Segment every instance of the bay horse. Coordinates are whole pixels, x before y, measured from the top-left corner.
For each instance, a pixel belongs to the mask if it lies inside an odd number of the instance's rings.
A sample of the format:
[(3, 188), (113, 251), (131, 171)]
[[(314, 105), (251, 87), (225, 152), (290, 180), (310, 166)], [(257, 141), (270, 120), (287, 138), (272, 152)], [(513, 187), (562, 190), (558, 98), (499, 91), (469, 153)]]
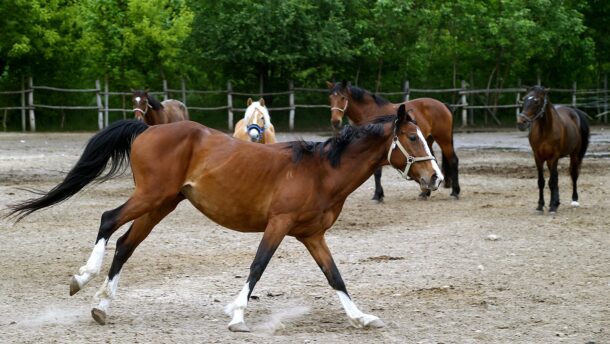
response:
[(171, 99), (160, 102), (151, 95), (149, 94), (147, 90), (132, 90), (133, 95), (132, 96), (134, 118), (143, 121), (149, 125), (153, 125), (164, 124), (178, 121), (189, 120), (189, 115), (187, 107), (181, 102), (177, 100)]
[(265, 100), (261, 97), (259, 101), (253, 102), (251, 98), (248, 98), (247, 103), (247, 108), (244, 115), (244, 118), (238, 121), (235, 127), (233, 137), (245, 141), (267, 144), (268, 143), (276, 143), (275, 130), (268, 111), (265, 105)]
[[(160, 126), (148, 126), (141, 121), (127, 120), (115, 122), (92, 137), (78, 161), (61, 183), (39, 197), (11, 205), (11, 215), (19, 220), (35, 211), (54, 205), (69, 198), (95, 179), (107, 180), (120, 173), (130, 164), (136, 188), (129, 199), (118, 207), (103, 213), (95, 245), (88, 261), (71, 279), (70, 295), (75, 294), (100, 272), (106, 245), (110, 237), (121, 225), (134, 220), (127, 232), (117, 240), (115, 253), (106, 279), (96, 295), (100, 301), (90, 312), (97, 323), (105, 324), (111, 300), (115, 297), (122, 267), (137, 247), (160, 221), (175, 209), (180, 202), (187, 199), (200, 211), (213, 221), (227, 228), (242, 232), (264, 232), (245, 284), (234, 301), (224, 309), (232, 317), (228, 327), (232, 331), (248, 331), (243, 316), (252, 291), (284, 237), (291, 236), (303, 243), (323, 272), (331, 287), (335, 290), (351, 324), (356, 327), (380, 327), (384, 324), (378, 317), (361, 312), (350, 297), (325, 240), (325, 233), (337, 219), (348, 196), (370, 177), (379, 166), (389, 165), (400, 170), (404, 177), (419, 181), (421, 190), (438, 188), (443, 179), (434, 158), (429, 155), (419, 129), (402, 105), (397, 114), (378, 118), (360, 127), (346, 126), (339, 135), (324, 142), (316, 143), (301, 141), (262, 145), (255, 145), (232, 138), (224, 133), (190, 121), (183, 121)], [(109, 170), (103, 173), (110, 161)]]
[[(331, 112), (331, 124), (335, 131), (341, 128), (343, 117), (347, 117), (351, 123), (359, 124), (386, 113), (394, 113), (399, 106), (404, 104), (411, 109), (415, 120), (428, 144), (429, 150), (433, 153), (432, 145), (436, 141), (442, 152), (442, 172), (445, 176), (444, 187), (452, 189), (451, 196), (455, 199), (459, 198), (460, 188), (458, 178), (458, 167), (459, 161), (454, 149), (453, 138), (453, 115), (446, 105), (439, 101), (431, 98), (420, 98), (398, 104), (391, 103), (387, 100), (364, 89), (350, 85), (345, 81), (338, 83), (327, 82)], [(381, 183), (382, 169), (375, 171), (375, 191), (372, 199), (383, 203), (384, 193)], [(430, 195), (430, 189), (419, 194), (420, 199), (427, 199)]]
[(531, 87), (524, 97), (522, 110), (518, 116), (517, 121), (518, 128), (523, 131), (530, 127), (528, 138), (533, 152), (538, 175), (539, 200), (537, 210), (542, 212), (545, 205), (543, 191), (545, 183), (543, 169), (545, 161), (550, 173), (549, 181), (550, 197), (549, 213), (555, 213), (560, 203), (558, 185), (558, 162), (560, 158), (570, 156), (569, 168), (572, 181), (572, 207), (579, 207), (577, 188), (577, 181), (582, 162), (589, 144), (590, 134), (590, 129), (585, 113), (579, 109), (562, 106), (554, 106), (549, 99), (548, 90), (540, 86)]

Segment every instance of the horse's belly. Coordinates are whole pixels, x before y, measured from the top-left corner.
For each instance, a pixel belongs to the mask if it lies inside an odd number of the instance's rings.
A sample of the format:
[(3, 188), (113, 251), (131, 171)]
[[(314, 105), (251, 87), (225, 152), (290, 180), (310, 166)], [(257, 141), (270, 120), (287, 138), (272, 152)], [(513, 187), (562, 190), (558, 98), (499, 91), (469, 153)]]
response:
[(267, 213), (259, 207), (254, 204), (248, 204), (247, 200), (234, 197), (230, 194), (213, 188), (200, 188), (198, 185), (188, 184), (182, 188), (182, 192), (191, 203), (208, 218), (220, 225), (235, 230), (245, 232), (259, 232), (264, 231), (267, 223)]

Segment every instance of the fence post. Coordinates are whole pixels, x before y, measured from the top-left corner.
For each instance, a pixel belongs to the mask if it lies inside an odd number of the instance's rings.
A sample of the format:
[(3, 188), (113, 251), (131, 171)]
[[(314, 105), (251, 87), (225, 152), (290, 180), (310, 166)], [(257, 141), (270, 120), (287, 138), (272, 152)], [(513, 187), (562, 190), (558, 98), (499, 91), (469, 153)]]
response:
[(104, 116), (102, 104), (101, 93), (101, 88), (99, 79), (98, 78), (95, 82), (96, 90), (96, 96), (98, 111), (98, 127), (101, 131), (104, 127)]
[(26, 102), (25, 97), (26, 93), (25, 82), (24, 78), (22, 76), (21, 90), (22, 88), (21, 99), (21, 113), (22, 131), (25, 132), (26, 130)]
[(232, 87), (230, 79), (227, 83), (227, 96), (228, 116), (228, 126), (229, 130), (233, 131), (233, 108), (232, 91)]
[(295, 100), (294, 85), (293, 80), (289, 80), (289, 104), (290, 108), (289, 117), (289, 127), (290, 131), (294, 131), (295, 113)]
[(608, 123), (608, 73), (604, 73), (604, 123)]
[(573, 82), (572, 91), (572, 107), (576, 107), (577, 101), (577, 94), (576, 96), (577, 88), (577, 82), (575, 81)]
[(168, 94), (168, 90), (167, 81), (165, 80), (163, 80), (163, 96), (164, 100), (168, 100), (169, 99)]
[(410, 97), (410, 85), (409, 80), (406, 80), (404, 83), (404, 91), (403, 89), (404, 95), (404, 100), (405, 102), (409, 101)]
[(35, 116), (34, 103), (34, 98), (33, 79), (30, 75), (28, 82), (29, 91), (28, 96), (29, 117), (30, 127), (30, 131), (35, 132), (36, 130)]
[(108, 77), (106, 74), (105, 79), (105, 84), (104, 89), (105, 87), (104, 100), (104, 120), (105, 126), (106, 128), (109, 124), (109, 88)]
[[(462, 93), (461, 97), (462, 115), (462, 127), (466, 127), (468, 123), (468, 119), (466, 106), (468, 105), (467, 100), (466, 94)], [(462, 79), (461, 84), (461, 91), (465, 91), (466, 89), (466, 81)]]
[[(516, 119), (518, 119), (520, 112), (520, 91), (518, 90), (516, 94), (516, 109), (515, 111)], [(521, 87), (521, 80), (519, 77), (517, 87), (519, 90)]]
[(181, 83), (182, 97), (182, 101), (185, 106), (186, 104), (186, 89), (185, 82), (184, 78), (181, 78)]

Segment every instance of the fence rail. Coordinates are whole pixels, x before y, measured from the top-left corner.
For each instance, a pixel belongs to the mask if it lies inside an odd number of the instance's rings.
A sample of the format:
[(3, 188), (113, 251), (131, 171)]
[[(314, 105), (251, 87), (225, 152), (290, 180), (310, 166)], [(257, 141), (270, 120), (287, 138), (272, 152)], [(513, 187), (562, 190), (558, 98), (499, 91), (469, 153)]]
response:
[[(98, 110), (98, 128), (101, 129), (108, 125), (109, 112), (131, 112), (132, 108), (125, 108), (125, 104), (120, 108), (110, 107), (109, 96), (131, 96), (132, 92), (110, 91), (107, 81), (102, 91), (100, 80), (95, 80), (95, 88), (81, 89), (63, 88), (39, 85), (34, 85), (33, 79), (29, 78), (27, 84), (22, 83), (21, 90), (14, 91), (10, 90), (0, 91), (0, 95), (21, 95), (20, 106), (8, 106), (0, 107), (4, 112), (3, 123), (6, 129), (6, 121), (7, 111), (21, 110), (22, 131), (26, 131), (28, 122), (30, 131), (36, 131), (36, 109), (73, 110)], [(523, 87), (517, 87), (497, 89), (469, 89), (463, 80), (460, 88), (436, 89), (425, 89), (411, 88), (409, 81), (405, 81), (403, 90), (398, 92), (377, 92), (382, 96), (400, 96), (402, 100), (408, 101), (415, 94), (447, 94), (453, 99), (460, 99), (454, 104), (446, 104), (453, 110), (455, 117), (461, 112), (461, 126), (465, 127), (474, 123), (474, 110), (485, 110), (485, 124), (489, 114), (495, 122), (501, 124), (496, 117), (496, 109), (515, 109), (516, 116), (522, 104), (521, 97), (528, 90)], [(233, 102), (235, 96), (246, 97), (289, 96), (288, 106), (269, 107), (269, 111), (289, 111), (289, 129), (293, 131), (297, 109), (313, 109), (330, 108), (328, 104), (296, 104), (295, 95), (305, 93), (327, 93), (329, 89), (322, 89), (294, 87), (293, 82), (289, 82), (288, 91), (281, 91), (262, 93), (254, 93), (234, 91), (229, 81), (226, 89), (208, 90), (187, 90), (183, 80), (180, 89), (172, 89), (167, 87), (167, 82), (163, 80), (163, 91), (149, 93), (167, 100), (170, 94), (180, 94), (185, 105), (188, 95), (226, 95), (226, 105), (216, 106), (196, 106), (188, 105), (189, 111), (227, 111), (227, 126), (229, 130), (233, 129), (235, 112), (244, 112), (246, 108), (234, 107)], [(571, 88), (550, 88), (551, 93), (566, 93), (571, 94), (571, 102), (564, 104), (555, 104), (595, 109), (596, 114), (591, 117), (608, 124), (608, 98), (607, 81), (604, 79), (604, 89), (577, 89), (575, 82)], [(35, 92), (40, 90), (64, 93), (90, 93), (95, 95), (95, 105), (71, 105), (43, 104), (34, 102)], [(494, 94), (499, 95), (505, 94), (514, 95), (514, 102), (499, 104), (496, 96), (494, 103), (489, 97)], [(482, 104), (477, 104), (475, 97), (486, 97)]]

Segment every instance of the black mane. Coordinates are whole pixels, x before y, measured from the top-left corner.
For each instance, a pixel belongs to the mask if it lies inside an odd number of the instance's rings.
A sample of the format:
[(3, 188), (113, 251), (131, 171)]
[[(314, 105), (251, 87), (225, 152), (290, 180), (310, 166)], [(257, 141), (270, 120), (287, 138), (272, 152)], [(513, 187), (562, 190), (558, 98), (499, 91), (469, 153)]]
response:
[(371, 97), (378, 106), (383, 106), (390, 103), (388, 100), (380, 96), (376, 95), (365, 89), (354, 86), (344, 84), (343, 82), (338, 82), (340, 83), (335, 83), (334, 87), (330, 91), (331, 95), (334, 92), (341, 93), (344, 88), (348, 87), (353, 99), (359, 102), (363, 101), (367, 95)]
[(320, 157), (328, 159), (332, 167), (338, 167), (342, 156), (346, 148), (353, 142), (361, 138), (371, 136), (382, 136), (384, 131), (383, 128), (385, 123), (396, 120), (396, 114), (377, 117), (369, 123), (359, 126), (346, 125), (337, 136), (332, 137), (324, 142), (298, 141), (290, 142), (288, 146), (292, 148), (293, 154), (293, 162), (297, 163), (302, 160), (305, 155), (311, 155), (309, 156), (319, 155)]

